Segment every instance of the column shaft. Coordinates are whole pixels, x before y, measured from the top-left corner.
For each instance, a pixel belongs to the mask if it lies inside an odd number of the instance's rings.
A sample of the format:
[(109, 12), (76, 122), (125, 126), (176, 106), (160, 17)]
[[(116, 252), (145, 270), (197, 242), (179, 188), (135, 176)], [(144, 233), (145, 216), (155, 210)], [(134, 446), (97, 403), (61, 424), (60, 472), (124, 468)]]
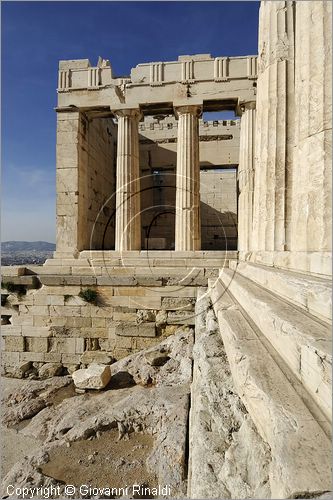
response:
[(118, 129), (116, 187), (117, 185), (116, 198), (116, 227), (115, 248), (117, 251), (138, 250), (141, 248), (141, 228), (140, 205), (140, 185), (139, 152), (138, 123), (140, 118), (140, 114), (139, 110), (121, 110), (114, 112), (118, 118)]
[(256, 111), (253, 104), (251, 107), (247, 107), (244, 112), (241, 119), (240, 146), (240, 151), (238, 175), (239, 186), (238, 219), (238, 249), (241, 251), (247, 251), (251, 250), (253, 213), (254, 168), (255, 138), (255, 131)]
[(257, 116), (255, 190), (254, 223), (254, 250), (281, 251), (288, 249), (290, 242), (292, 162), (293, 154), (293, 128), (288, 126), (293, 121), (294, 104), (294, 3), (287, 1), (261, 2), (260, 10), (259, 31), (259, 46), (257, 94)]
[(177, 163), (176, 184), (176, 208), (175, 251), (187, 251), (200, 250), (201, 246), (200, 194), (200, 174), (199, 151), (199, 127), (198, 118), (200, 110), (199, 106), (182, 106), (175, 109), (179, 120), (178, 127)]
[(331, 170), (332, 166), (332, 97), (331, 93), (332, 85), (332, 3), (324, 1), (296, 2), (295, 100), (295, 141), (292, 226), (292, 251), (314, 251), (323, 252), (331, 250), (331, 208), (332, 186)]

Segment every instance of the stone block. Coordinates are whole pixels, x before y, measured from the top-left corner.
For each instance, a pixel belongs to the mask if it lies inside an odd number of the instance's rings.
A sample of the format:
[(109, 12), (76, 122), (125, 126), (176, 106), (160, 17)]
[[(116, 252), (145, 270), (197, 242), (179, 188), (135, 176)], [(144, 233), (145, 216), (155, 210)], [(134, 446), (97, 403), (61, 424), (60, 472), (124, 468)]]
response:
[(195, 299), (190, 298), (186, 298), (178, 297), (180, 298), (172, 297), (163, 297), (161, 307), (165, 310), (173, 310), (190, 311), (194, 310)]
[(111, 371), (109, 366), (107, 365), (92, 364), (86, 369), (82, 369), (75, 371), (72, 375), (75, 386), (81, 389), (103, 389), (109, 382), (111, 378)]
[(46, 353), (48, 350), (48, 338), (42, 337), (43, 338), (33, 337), (25, 337), (26, 341), (26, 351), (31, 352), (41, 352)]
[(3, 325), (1, 325), (1, 336), (18, 336), (22, 335), (22, 326)]
[(45, 353), (31, 352), (21, 352), (19, 358), (20, 362), (24, 362), (28, 361), (35, 362), (44, 362), (45, 358)]
[(75, 354), (76, 352), (76, 339), (74, 338), (68, 338), (59, 337), (55, 338), (50, 338), (49, 341), (49, 351), (64, 354)]
[(63, 365), (70, 364), (79, 364), (80, 362), (80, 354), (71, 354), (63, 353), (65, 354), (61, 354), (61, 361)]
[(106, 286), (104, 285), (113, 286), (133, 286), (137, 285), (137, 281), (135, 277), (133, 276), (104, 276), (100, 277), (97, 277), (97, 285), (99, 285)]
[[(29, 313), (35, 316), (41, 315), (42, 316), (48, 315), (49, 313), (49, 307), (47, 306), (30, 306), (28, 309)], [(21, 305), (20, 307), (20, 313), (21, 311)]]
[(21, 336), (16, 336), (18, 337), (12, 336), (8, 336), (4, 338), (5, 342), (5, 350), (9, 352), (23, 352), (25, 349), (25, 338)]
[(133, 308), (140, 309), (159, 309), (161, 306), (161, 297), (157, 296), (151, 296), (147, 297), (129, 297), (128, 300), (128, 306)]
[(136, 322), (137, 315), (136, 312), (130, 313), (132, 312), (114, 312), (112, 316), (112, 320), (118, 322), (116, 321), (121, 321)]
[(143, 323), (139, 325), (134, 325), (130, 323), (121, 322), (116, 326), (115, 331), (116, 335), (120, 336), (129, 337), (138, 337), (136, 336), (145, 337), (156, 337), (156, 328), (155, 323)]
[(92, 325), (92, 318), (88, 317), (79, 317), (73, 316), (75, 317), (67, 317), (66, 319), (65, 326), (68, 327), (75, 327), (79, 328), (84, 327), (91, 327)]
[(49, 313), (51, 317), (63, 316), (72, 317), (77, 317), (81, 315), (81, 307), (79, 306), (70, 306), (64, 305), (62, 306), (49, 306)]
[(168, 313), (167, 318), (167, 324), (171, 324), (195, 325), (195, 313), (190, 311), (172, 311)]
[(33, 300), (33, 304), (36, 306), (47, 306), (49, 303), (49, 297), (47, 294), (43, 293), (38, 293), (34, 294)]
[[(95, 317), (91, 318), (91, 325), (93, 327), (102, 328), (106, 327), (106, 318), (100, 317)], [(89, 326), (91, 326), (90, 325), (86, 325)]]
[(48, 296), (48, 304), (50, 305), (59, 306), (63, 306), (64, 304), (64, 295), (52, 295)]
[(12, 315), (11, 321), (12, 321), (13, 326), (21, 326), (19, 325), (32, 326), (33, 324), (33, 316), (30, 314), (28, 313), (26, 314)]
[(22, 334), (23, 336), (34, 337), (48, 337), (52, 336), (52, 334), (49, 327), (44, 327), (26, 326), (22, 326)]
[(56, 363), (60, 363), (62, 355), (59, 353), (45, 353), (44, 356), (44, 361), (48, 363), (49, 362)]
[(95, 277), (101, 276), (102, 272), (102, 271), (101, 267), (96, 267), (98, 266), (92, 267), (83, 267), (73, 266), (72, 265), (71, 272), (73, 276), (77, 275), (81, 276), (81, 278), (86, 276)]
[(134, 286), (130, 287), (124, 286), (120, 286), (122, 287), (115, 286), (113, 289), (113, 295), (116, 296), (135, 296), (133, 297), (140, 296), (145, 296), (148, 292), (149, 294), (149, 290), (144, 288), (145, 287)]
[(85, 349), (85, 339), (83, 338), (76, 338), (75, 341), (75, 352), (76, 354), (80, 353), (83, 353)]
[(64, 284), (64, 278), (63, 276), (53, 275), (42, 275), (44, 276), (40, 276), (40, 280), (43, 285), (47, 285), (50, 286), (54, 285), (56, 286), (60, 286)]
[(1, 352), (1, 356), (2, 364), (14, 366), (16, 366), (20, 363), (21, 359), (20, 356), (26, 353), (18, 352)]
[(92, 363), (104, 364), (107, 365), (111, 364), (112, 360), (113, 360), (112, 356), (108, 353), (101, 351), (85, 351), (81, 356), (80, 360), (82, 364), (88, 365)]
[(108, 333), (107, 328), (81, 328), (80, 332), (83, 337), (86, 338), (108, 338)]

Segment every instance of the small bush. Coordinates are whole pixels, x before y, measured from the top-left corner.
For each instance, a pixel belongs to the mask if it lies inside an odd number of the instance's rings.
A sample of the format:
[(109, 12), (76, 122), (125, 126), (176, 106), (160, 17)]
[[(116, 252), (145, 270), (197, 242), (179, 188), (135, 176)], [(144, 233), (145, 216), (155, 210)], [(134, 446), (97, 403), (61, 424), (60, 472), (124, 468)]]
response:
[(72, 297), (74, 296), (66, 294), (64, 296), (64, 301), (65, 303)]
[(4, 294), (1, 294), (1, 306), (5, 306), (7, 302), (7, 298), (8, 296)]
[(89, 289), (82, 290), (80, 291), (79, 296), (81, 298), (85, 301), (89, 303), (92, 303), (96, 305), (98, 300), (98, 292), (95, 290), (88, 288)]
[(26, 293), (26, 289), (24, 285), (16, 284), (15, 284), (12, 282), (2, 282), (2, 288), (6, 289), (9, 293), (17, 293), (18, 296), (25, 295)]

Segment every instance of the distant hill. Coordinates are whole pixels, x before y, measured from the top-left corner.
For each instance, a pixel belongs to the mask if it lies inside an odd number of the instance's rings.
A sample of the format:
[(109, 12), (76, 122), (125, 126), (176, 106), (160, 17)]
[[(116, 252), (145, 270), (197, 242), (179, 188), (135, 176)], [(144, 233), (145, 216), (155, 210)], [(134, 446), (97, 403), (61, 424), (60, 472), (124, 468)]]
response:
[(40, 265), (44, 263), (47, 258), (52, 258), (56, 245), (52, 243), (41, 241), (30, 242), (24, 241), (6, 241), (1, 244), (1, 265), (5, 266), (14, 265), (35, 264)]
[(51, 252), (55, 251), (56, 245), (53, 243), (42, 241), (29, 242), (25, 241), (7, 241), (1, 243), (1, 249), (2, 253), (17, 252)]

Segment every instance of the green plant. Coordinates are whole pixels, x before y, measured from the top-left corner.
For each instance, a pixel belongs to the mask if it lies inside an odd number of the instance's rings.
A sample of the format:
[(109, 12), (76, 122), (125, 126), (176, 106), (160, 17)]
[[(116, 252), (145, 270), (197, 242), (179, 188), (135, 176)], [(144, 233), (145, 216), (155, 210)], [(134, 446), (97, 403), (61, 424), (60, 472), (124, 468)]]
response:
[(64, 297), (64, 301), (65, 303), (72, 297), (74, 296), (67, 294), (65, 294)]
[(81, 298), (85, 301), (89, 303), (92, 303), (96, 305), (98, 300), (98, 293), (97, 291), (93, 289), (88, 288), (84, 290), (82, 290), (80, 291), (79, 296)]
[(8, 281), (10, 282), (2, 282), (1, 284), (2, 288), (6, 289), (9, 293), (17, 293), (18, 296), (21, 296), (26, 294), (26, 287), (23, 285), (17, 284), (13, 284), (15, 283)]

